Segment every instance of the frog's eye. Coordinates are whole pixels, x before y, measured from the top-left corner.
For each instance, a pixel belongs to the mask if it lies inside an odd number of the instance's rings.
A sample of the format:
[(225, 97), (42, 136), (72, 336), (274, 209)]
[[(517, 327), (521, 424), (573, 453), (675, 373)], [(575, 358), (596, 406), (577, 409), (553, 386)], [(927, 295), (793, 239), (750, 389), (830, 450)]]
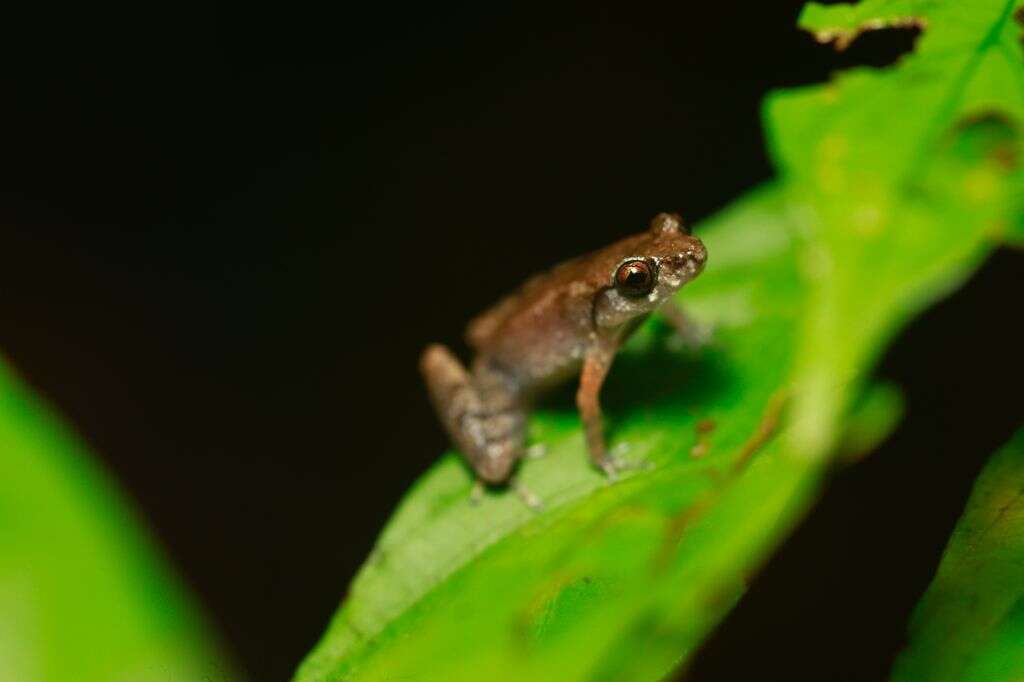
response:
[(654, 286), (655, 278), (651, 264), (644, 260), (639, 259), (623, 262), (616, 271), (614, 280), (616, 289), (624, 296), (634, 298), (645, 296), (650, 293)]

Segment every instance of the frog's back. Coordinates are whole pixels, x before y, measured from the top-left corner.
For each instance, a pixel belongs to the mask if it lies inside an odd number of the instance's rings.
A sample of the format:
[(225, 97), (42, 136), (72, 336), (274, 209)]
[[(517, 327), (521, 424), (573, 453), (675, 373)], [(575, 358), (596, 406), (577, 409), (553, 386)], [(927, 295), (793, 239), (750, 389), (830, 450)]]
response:
[(568, 295), (571, 284), (579, 273), (579, 266), (584, 259), (580, 257), (564, 262), (547, 272), (536, 274), (528, 279), (513, 293), (503, 298), (490, 308), (468, 322), (466, 333), (467, 342), (476, 351), (484, 351), (509, 331), (506, 326), (520, 327), (513, 321), (529, 319), (542, 324), (547, 313), (554, 312), (554, 304)]
[(594, 296), (609, 285), (610, 275), (625, 253), (630, 251), (634, 237), (598, 251), (563, 263), (549, 271), (530, 278), (519, 289), (470, 322), (466, 334), (468, 343), (478, 354), (524, 373), (532, 380), (545, 380), (572, 369), (581, 359), (593, 327), (592, 313)]

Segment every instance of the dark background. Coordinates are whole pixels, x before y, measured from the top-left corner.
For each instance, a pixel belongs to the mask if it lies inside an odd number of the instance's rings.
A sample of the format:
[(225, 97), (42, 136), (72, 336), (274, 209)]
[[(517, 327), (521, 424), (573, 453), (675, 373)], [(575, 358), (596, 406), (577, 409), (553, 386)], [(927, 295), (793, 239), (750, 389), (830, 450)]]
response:
[[(77, 426), (134, 498), (252, 680), (284, 680), (321, 633), (350, 579), (401, 494), (446, 445), (415, 373), (418, 352), (430, 340), (458, 344), (464, 322), (532, 271), (636, 231), (658, 210), (675, 210), (699, 220), (771, 174), (759, 127), (758, 102), (769, 88), (823, 81), (836, 67), (889, 63), (913, 44), (913, 31), (865, 36), (841, 56), (792, 28), (799, 3), (628, 3), (569, 2), (541, 9), (449, 3), (415, 7), (237, 3), (64, 9), (8, 22), (0, 259), (0, 349)], [(1017, 425), (1024, 339), (1018, 328), (1022, 256), (1002, 251), (960, 292), (915, 323), (885, 358), (880, 372), (905, 386), (910, 411), (902, 427), (873, 458), (839, 475), (819, 509), (775, 558), (695, 662), (693, 679), (881, 680), (903, 640), (906, 618), (931, 575), (977, 469)]]

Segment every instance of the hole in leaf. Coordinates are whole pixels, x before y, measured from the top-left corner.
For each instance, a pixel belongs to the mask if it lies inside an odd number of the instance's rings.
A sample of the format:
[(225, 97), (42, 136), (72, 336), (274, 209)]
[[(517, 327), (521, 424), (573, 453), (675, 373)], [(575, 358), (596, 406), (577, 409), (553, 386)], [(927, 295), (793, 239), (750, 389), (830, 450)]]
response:
[(850, 43), (841, 46), (836, 44), (837, 49), (841, 50), (838, 54), (839, 68), (846, 68), (859, 65), (864, 65), (879, 68), (892, 65), (905, 55), (913, 51), (917, 39), (923, 31), (919, 26), (910, 25), (903, 27), (894, 27), (875, 30), (867, 30), (852, 38)]

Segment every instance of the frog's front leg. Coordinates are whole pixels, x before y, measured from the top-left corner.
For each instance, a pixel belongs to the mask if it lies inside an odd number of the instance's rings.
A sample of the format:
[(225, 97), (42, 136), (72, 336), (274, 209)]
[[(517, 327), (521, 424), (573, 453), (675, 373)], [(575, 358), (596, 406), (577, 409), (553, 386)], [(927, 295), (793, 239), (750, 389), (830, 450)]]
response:
[(695, 321), (675, 300), (668, 299), (657, 310), (657, 314), (663, 318), (673, 329), (684, 347), (696, 349), (704, 346), (711, 340), (711, 329)]
[(594, 465), (600, 468), (611, 478), (616, 478), (617, 470), (614, 459), (607, 452), (604, 434), (601, 408), (599, 398), (600, 390), (607, 375), (619, 345), (616, 339), (604, 339), (597, 342), (586, 354), (580, 378), (579, 388), (575, 397), (583, 425), (588, 452)]
[(440, 345), (431, 345), (423, 353), (420, 364), (432, 402), (447, 432), (478, 477), (489, 484), (502, 484), (507, 482), (512, 469), (522, 454), (525, 435), (525, 412), (509, 379), (498, 370), (489, 367), (484, 363), (477, 364), (472, 376), (448, 349)]

